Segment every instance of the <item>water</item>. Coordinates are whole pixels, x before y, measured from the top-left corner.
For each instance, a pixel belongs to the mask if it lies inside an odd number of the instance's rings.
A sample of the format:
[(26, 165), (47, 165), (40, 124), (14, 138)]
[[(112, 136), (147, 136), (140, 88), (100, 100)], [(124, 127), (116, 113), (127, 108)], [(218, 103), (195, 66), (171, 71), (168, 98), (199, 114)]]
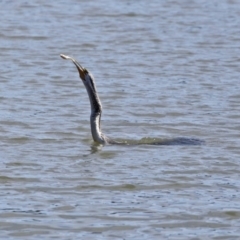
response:
[[(239, 151), (240, 93), (239, 77), (240, 61), (240, 34), (239, 25), (240, 3), (236, 1), (140, 1), (71, 1), (29, 1), (0, 2), (1, 29), (0, 36), (1, 66), (0, 77), (0, 106), (1, 184), (0, 235), (1, 239), (172, 239), (238, 239), (240, 235), (240, 191)], [(73, 65), (59, 58), (61, 53), (73, 56), (93, 73), (103, 105), (102, 128), (107, 137), (136, 140), (147, 138), (194, 137), (205, 140), (205, 144), (200, 146), (95, 146), (91, 139), (89, 123), (90, 108), (86, 91)]]

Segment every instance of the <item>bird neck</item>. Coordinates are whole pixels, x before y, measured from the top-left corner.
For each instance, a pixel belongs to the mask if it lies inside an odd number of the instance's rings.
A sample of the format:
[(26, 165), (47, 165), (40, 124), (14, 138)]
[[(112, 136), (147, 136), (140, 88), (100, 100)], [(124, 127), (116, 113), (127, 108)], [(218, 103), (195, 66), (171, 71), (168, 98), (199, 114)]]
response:
[(93, 114), (93, 111), (90, 117), (90, 121), (91, 129), (92, 136), (94, 141), (101, 144), (105, 144), (106, 142), (105, 136), (104, 135), (101, 131), (100, 123), (101, 119), (101, 113), (96, 113), (94, 112)]
[(90, 123), (92, 136), (94, 141), (98, 143), (103, 144), (107, 143), (107, 139), (101, 131), (101, 120), (102, 108), (101, 104), (100, 99), (98, 96), (95, 86), (94, 85), (94, 89), (90, 88), (86, 88), (88, 93), (91, 106), (91, 108)]

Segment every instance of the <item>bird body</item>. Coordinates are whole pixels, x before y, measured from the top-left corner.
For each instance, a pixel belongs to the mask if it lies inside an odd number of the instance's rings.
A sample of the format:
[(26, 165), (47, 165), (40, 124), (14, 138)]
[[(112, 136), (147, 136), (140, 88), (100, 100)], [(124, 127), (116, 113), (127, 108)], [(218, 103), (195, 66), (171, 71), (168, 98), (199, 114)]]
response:
[[(93, 140), (97, 143), (102, 144), (114, 144), (129, 145), (128, 141), (119, 142), (111, 139), (104, 135), (101, 130), (101, 121), (102, 107), (101, 102), (96, 89), (95, 82), (93, 75), (85, 68), (80, 65), (74, 58), (61, 54), (59, 55), (64, 59), (70, 60), (74, 63), (77, 68), (80, 77), (86, 89), (88, 94), (91, 107), (90, 123), (92, 136)], [(185, 138), (179, 137), (181, 138), (165, 139), (152, 139), (148, 142), (145, 141), (145, 139), (140, 140), (137, 144), (141, 144), (162, 145), (187, 145), (185, 144), (194, 145), (198, 145), (203, 143), (204, 141), (193, 138)]]

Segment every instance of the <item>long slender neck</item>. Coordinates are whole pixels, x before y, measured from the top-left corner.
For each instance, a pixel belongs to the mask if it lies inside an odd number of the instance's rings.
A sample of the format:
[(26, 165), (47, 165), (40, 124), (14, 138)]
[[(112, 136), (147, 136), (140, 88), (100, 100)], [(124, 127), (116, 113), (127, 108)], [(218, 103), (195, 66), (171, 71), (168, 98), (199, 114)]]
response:
[(92, 136), (94, 141), (100, 143), (100, 144), (104, 144), (108, 142), (107, 139), (107, 138), (101, 131), (100, 121), (101, 121), (102, 108), (101, 104), (100, 99), (98, 96), (94, 82), (92, 80), (92, 87), (88, 85), (85, 85), (85, 86), (87, 90), (91, 106), (91, 111), (90, 120), (91, 130)]

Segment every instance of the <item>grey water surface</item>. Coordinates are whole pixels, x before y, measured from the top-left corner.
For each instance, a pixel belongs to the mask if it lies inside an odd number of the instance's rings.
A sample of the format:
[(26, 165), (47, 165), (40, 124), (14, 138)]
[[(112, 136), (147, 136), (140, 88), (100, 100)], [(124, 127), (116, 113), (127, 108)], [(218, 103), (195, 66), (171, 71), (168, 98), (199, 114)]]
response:
[[(126, 0), (78, 1), (74, 0), (64, 1), (4, 1), (0, 2), (0, 100), (0, 239), (145, 239), (240, 239), (240, 26), (240, 1), (230, 0), (136, 1)], [(133, 146), (97, 146), (92, 141), (89, 122), (90, 108), (86, 91), (73, 64), (60, 58), (61, 53), (74, 57), (95, 76), (97, 88), (103, 105), (102, 130), (110, 138), (147, 141), (158, 138), (192, 137), (203, 140), (205, 144), (197, 146), (180, 145), (164, 146), (137, 145)]]

